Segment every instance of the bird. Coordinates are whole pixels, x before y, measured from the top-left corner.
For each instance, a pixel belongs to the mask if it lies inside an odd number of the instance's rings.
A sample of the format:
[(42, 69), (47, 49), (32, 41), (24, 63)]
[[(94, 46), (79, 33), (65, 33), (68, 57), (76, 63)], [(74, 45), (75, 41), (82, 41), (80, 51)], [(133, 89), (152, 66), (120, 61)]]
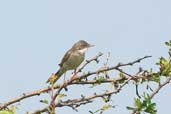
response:
[(59, 65), (60, 68), (59, 69), (56, 73), (51, 75), (50, 78), (45, 82), (48, 83), (53, 84), (65, 73), (70, 70), (74, 70), (75, 73), (76, 71), (76, 70), (80, 64), (84, 61), (85, 57), (85, 53), (88, 49), (89, 48), (95, 46), (93, 45), (92, 45), (83, 40), (80, 40), (74, 44), (65, 54), (62, 59)]

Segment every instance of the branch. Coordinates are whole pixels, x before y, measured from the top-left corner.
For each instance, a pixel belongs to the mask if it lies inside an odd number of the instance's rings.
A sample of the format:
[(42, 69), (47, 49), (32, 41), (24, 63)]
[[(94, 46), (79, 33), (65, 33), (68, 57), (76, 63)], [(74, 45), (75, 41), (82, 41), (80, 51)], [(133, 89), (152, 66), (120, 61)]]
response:
[[(167, 78), (166, 82), (165, 80), (162, 84), (159, 84), (159, 85), (150, 96), (151, 100), (164, 86), (166, 86), (169, 82), (170, 84), (171, 79), (171, 75)], [(137, 110), (136, 108), (131, 114), (136, 114)]]
[(151, 100), (163, 87), (169, 83), (170, 83), (171, 79), (171, 74), (169, 77), (164, 83), (160, 84), (159, 84), (158, 88), (150, 95)]
[(142, 61), (142, 60), (150, 57), (152, 56), (145, 56), (143, 57), (138, 59), (134, 61), (127, 63), (124, 64), (120, 63), (118, 65), (111, 67), (103, 67), (93, 72), (90, 72), (84, 75), (78, 76), (74, 78), (72, 78), (65, 83), (63, 83), (63, 84), (58, 90), (55, 94), (52, 100), (53, 101), (55, 101), (56, 98), (62, 89), (68, 87), (66, 86), (72, 84), (73, 81), (80, 80), (84, 78), (86, 78), (91, 75), (98, 74), (106, 71), (117, 70), (121, 67), (126, 66), (131, 66), (137, 63)]
[[(86, 74), (83, 74), (79, 76), (78, 77), (68, 81), (67, 83), (68, 84), (64, 86), (64, 83), (57, 85), (54, 86), (55, 89), (61, 89), (59, 88), (63, 89), (65, 87), (69, 85), (78, 84), (93, 84), (98, 83), (94, 81), (84, 82), (77, 82), (77, 80), (80, 80), (89, 76), (100, 73), (107, 71), (116, 70), (121, 67), (125, 66), (129, 66), (139, 62), (143, 60), (144, 59), (151, 57), (152, 56), (146, 56), (144, 57), (143, 57), (134, 61), (127, 63), (123, 64), (119, 63), (118, 65), (111, 67), (103, 67), (93, 72), (90, 72)], [(47, 87), (37, 90), (25, 93), (24, 93), (21, 95), (11, 99), (5, 102), (1, 103), (0, 104), (0, 110), (10, 105), (30, 97), (36, 96), (42, 94), (40, 93), (44, 93), (50, 91), (51, 89), (50, 87)], [(96, 56), (95, 55), (94, 59), (90, 59), (89, 62), (88, 62), (84, 64), (82, 68), (81, 66), (81, 69), (85, 67), (88, 63), (90, 63), (90, 61), (97, 60), (96, 58), (100, 57), (102, 55), (100, 54)], [(109, 82), (122, 80), (124, 79), (120, 79), (116, 80), (105, 80), (104, 83)], [(126, 77), (125, 80), (127, 79)], [(57, 93), (56, 96), (58, 95)]]
[[(46, 87), (44, 88), (30, 92), (24, 93), (19, 96), (18, 96), (7, 101), (3, 103), (0, 103), (0, 110), (14, 103), (19, 102), (24, 99), (38, 95), (42, 94), (41, 93), (47, 92), (52, 89), (49, 88), (51, 87)], [(55, 88), (59, 88), (57, 85)]]
[(98, 63), (99, 62), (98, 58), (103, 55), (103, 53), (99, 52), (100, 53), (89, 60), (86, 60), (86, 63), (82, 65), (82, 67), (78, 69), (79, 70), (75, 73), (77, 74), (77, 73), (82, 71), (85, 67), (85, 66), (89, 64), (90, 62), (95, 61)]
[[(77, 107), (82, 105), (83, 104), (90, 103), (91, 101), (91, 100), (101, 97), (107, 96), (111, 96), (111, 95), (119, 93), (124, 86), (133, 78), (131, 77), (129, 78), (118, 88), (114, 91), (109, 92), (105, 92), (101, 94), (96, 94), (96, 93), (93, 95), (85, 97), (74, 99), (72, 100), (62, 101), (55, 104), (55, 107), (61, 107), (65, 106), (74, 107), (75, 104)], [(42, 109), (36, 110), (32, 112), (28, 113), (29, 114), (36, 114), (46, 112), (49, 110), (50, 106), (49, 106), (47, 107), (46, 107)]]

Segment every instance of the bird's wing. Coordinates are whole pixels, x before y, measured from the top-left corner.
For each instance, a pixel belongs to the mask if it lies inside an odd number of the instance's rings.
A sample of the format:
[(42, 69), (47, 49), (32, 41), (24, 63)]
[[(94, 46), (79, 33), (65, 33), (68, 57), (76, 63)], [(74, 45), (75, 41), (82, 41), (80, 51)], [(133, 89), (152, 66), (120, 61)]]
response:
[(70, 56), (72, 51), (71, 50), (71, 49), (67, 51), (63, 57), (60, 64), (59, 65), (61, 68), (66, 60), (67, 61)]

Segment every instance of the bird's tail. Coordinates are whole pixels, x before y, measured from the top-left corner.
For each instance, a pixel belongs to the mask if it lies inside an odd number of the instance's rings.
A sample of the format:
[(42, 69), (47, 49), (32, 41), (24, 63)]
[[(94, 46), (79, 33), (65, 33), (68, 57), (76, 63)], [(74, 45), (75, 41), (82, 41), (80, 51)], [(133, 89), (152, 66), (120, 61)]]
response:
[(65, 70), (61, 69), (60, 69), (54, 74), (53, 72), (52, 74), (46, 82), (47, 83), (54, 84), (65, 72)]

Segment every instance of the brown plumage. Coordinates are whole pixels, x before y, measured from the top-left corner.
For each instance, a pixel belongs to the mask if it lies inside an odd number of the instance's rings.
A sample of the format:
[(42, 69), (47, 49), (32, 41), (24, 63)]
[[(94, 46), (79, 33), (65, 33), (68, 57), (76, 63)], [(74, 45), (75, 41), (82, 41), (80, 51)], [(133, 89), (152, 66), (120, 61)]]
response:
[(66, 71), (71, 70), (76, 70), (77, 67), (83, 62), (85, 55), (85, 53), (88, 48), (94, 46), (89, 44), (86, 41), (82, 40), (79, 41), (73, 45), (71, 49), (68, 50), (62, 59), (59, 65), (60, 67), (58, 71), (54, 74), (52, 74), (52, 75), (47, 81), (47, 83), (54, 84)]

